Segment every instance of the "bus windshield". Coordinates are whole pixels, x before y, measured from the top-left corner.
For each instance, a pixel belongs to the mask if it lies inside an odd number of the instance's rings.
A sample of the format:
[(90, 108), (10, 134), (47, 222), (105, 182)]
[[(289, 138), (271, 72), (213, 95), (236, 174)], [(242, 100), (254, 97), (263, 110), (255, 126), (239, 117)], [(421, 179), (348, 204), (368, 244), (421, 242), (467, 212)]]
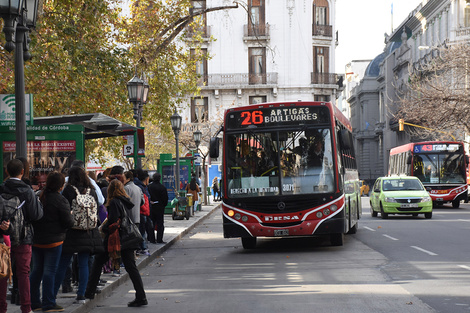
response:
[(258, 197), (262, 196), (312, 194), (334, 192), (334, 170), (331, 131), (327, 128), (320, 128), (310, 129), (305, 128), (301, 130), (283, 130), (271, 132), (255, 132), (251, 130), (246, 130), (242, 133), (232, 134), (227, 134), (225, 139), (227, 150), (225, 151), (227, 180), (227, 196), (231, 198)]
[(441, 153), (437, 154), (416, 154), (414, 158), (414, 176), (418, 177), (423, 183), (465, 183), (465, 178), (466, 176), (464, 164), (464, 155), (461, 153)]

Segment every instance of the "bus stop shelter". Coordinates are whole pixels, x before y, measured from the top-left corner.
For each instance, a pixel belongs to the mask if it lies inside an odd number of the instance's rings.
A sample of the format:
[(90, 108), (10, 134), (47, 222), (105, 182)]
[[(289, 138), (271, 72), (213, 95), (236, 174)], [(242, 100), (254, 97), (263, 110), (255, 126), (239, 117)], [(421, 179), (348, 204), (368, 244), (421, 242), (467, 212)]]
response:
[[(41, 176), (47, 175), (50, 171), (62, 171), (69, 168), (71, 163), (76, 159), (85, 160), (85, 140), (119, 136), (137, 135), (138, 128), (101, 113), (90, 113), (85, 114), (39, 117), (34, 118), (33, 125), (27, 126), (27, 157), (30, 164), (30, 177), (32, 185), (36, 185)], [(0, 160), (1, 165), (4, 170), (0, 172), (2, 180), (6, 177), (5, 168), (7, 162), (16, 156), (16, 149), (15, 126), (0, 126), (0, 143), (2, 147), (2, 157)]]

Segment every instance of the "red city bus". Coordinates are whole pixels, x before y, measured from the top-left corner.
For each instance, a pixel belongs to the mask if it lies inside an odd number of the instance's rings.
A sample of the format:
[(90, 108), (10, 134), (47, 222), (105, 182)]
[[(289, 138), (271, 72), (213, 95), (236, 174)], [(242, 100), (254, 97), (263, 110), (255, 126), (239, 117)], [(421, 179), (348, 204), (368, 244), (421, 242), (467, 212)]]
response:
[[(224, 114), (223, 135), (222, 205), (224, 238), (241, 237), (243, 247), (247, 249), (256, 247), (256, 237), (282, 237), (328, 235), (333, 245), (343, 245), (343, 233), (356, 233), (357, 223), (361, 215), (360, 189), (352, 139), (352, 129), (350, 123), (338, 109), (330, 103), (320, 102), (299, 102), (266, 103), (228, 109)], [(211, 158), (217, 158), (219, 154), (218, 138), (212, 138), (210, 153)]]
[(429, 141), (425, 142), (411, 143), (394, 148), (390, 150), (389, 171), (388, 175), (410, 175), (418, 177), (429, 192), (435, 206), (439, 206), (445, 203), (451, 202), (454, 208), (458, 208), (461, 201), (468, 202), (467, 174), (468, 162), (468, 157), (465, 153), (463, 142), (443, 141)]

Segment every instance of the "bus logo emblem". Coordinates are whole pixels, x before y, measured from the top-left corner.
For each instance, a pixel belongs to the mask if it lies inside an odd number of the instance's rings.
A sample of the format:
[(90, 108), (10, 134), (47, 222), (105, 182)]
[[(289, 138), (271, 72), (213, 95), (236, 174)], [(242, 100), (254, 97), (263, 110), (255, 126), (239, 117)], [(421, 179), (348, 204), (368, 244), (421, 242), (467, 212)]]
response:
[(286, 206), (284, 202), (279, 202), (277, 206), (278, 206), (278, 209), (282, 211), (283, 210), (287, 207)]

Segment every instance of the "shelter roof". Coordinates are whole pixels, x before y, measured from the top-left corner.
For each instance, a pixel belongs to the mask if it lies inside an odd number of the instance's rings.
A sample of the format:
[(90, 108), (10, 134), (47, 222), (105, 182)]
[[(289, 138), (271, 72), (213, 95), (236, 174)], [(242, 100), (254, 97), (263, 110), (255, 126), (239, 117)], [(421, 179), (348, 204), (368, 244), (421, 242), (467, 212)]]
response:
[(87, 114), (65, 115), (58, 116), (36, 117), (34, 119), (34, 125), (60, 125), (67, 124), (80, 125), (84, 126), (84, 139), (93, 139), (118, 136), (133, 135), (138, 128), (101, 113), (89, 113)]

